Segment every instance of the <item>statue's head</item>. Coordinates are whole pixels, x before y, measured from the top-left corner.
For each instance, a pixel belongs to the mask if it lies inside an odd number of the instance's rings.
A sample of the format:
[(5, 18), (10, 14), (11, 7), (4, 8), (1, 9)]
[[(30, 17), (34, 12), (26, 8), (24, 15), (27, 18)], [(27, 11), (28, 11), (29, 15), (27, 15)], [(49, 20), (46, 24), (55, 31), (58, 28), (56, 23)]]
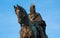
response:
[(25, 10), (25, 9), (18, 5), (16, 6), (14, 5), (15, 12), (18, 18), (18, 22), (21, 23), (22, 23), (27, 15), (26, 11)]
[(35, 13), (35, 5), (33, 3), (30, 7), (30, 13)]

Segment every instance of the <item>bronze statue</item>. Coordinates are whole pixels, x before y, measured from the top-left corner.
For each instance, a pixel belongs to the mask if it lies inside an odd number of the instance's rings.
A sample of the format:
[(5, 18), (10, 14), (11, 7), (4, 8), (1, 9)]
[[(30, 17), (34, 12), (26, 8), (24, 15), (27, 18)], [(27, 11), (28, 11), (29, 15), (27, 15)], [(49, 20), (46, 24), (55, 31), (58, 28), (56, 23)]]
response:
[[(14, 6), (15, 12), (18, 18), (18, 22), (21, 26), (20, 34), (20, 38), (42, 38), (46, 38), (43, 31), (43, 28), (40, 26), (39, 25), (40, 22), (38, 22), (40, 19), (36, 22), (35, 21), (32, 22), (28, 16), (27, 11), (26, 13), (25, 9), (18, 5), (16, 6)], [(34, 21), (35, 20), (37, 16), (40, 18), (40, 15), (39, 17), (38, 15), (34, 17)], [(31, 9), (31, 11), (32, 11), (32, 10)], [(39, 37), (39, 36), (40, 36), (41, 37)]]
[(32, 24), (30, 22), (28, 18), (27, 13), (24, 9), (25, 8), (20, 7), (22, 6), (17, 5), (17, 6), (18, 7), (14, 6), (16, 14), (17, 15), (19, 24), (21, 24), (21, 28), (20, 35), (21, 38), (37, 38), (37, 32), (35, 26)]
[[(34, 4), (30, 6), (30, 14), (28, 15), (31, 22), (36, 25), (37, 24), (36, 28), (37, 26), (37, 30), (41, 30), (40, 29), (41, 26), (43, 30), (45, 36), (47, 37), (45, 30), (46, 30), (46, 25), (45, 21), (44, 21), (39, 13), (36, 13), (35, 6)], [(40, 37), (40, 36), (41, 35), (37, 36)]]

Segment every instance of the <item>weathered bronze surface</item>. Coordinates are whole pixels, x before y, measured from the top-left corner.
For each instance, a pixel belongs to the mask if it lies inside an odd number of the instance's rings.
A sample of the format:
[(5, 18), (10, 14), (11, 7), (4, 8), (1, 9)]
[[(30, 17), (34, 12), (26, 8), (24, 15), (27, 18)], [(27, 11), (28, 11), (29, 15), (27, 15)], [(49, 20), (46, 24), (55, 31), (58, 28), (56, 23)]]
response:
[[(37, 26), (35, 26), (39, 29), (36, 30), (40, 30), (40, 27), (42, 27), (43, 31), (45, 36), (47, 37), (45, 30), (46, 32), (46, 24), (44, 20), (42, 18), (40, 14), (36, 12), (34, 3), (33, 5), (30, 6), (30, 14), (28, 16), (31, 22), (36, 25), (37, 23)], [(40, 35), (39, 36), (40, 38)]]
[(27, 13), (24, 8), (20, 7), (22, 6), (16, 5), (18, 6), (14, 6), (15, 12), (18, 18), (18, 22), (21, 26), (20, 34), (20, 38), (47, 38), (46, 35), (45, 28), (46, 30), (46, 25), (45, 21), (44, 21), (39, 13), (36, 13), (35, 9), (35, 5), (31, 5), (30, 10), (30, 14), (27, 14)]

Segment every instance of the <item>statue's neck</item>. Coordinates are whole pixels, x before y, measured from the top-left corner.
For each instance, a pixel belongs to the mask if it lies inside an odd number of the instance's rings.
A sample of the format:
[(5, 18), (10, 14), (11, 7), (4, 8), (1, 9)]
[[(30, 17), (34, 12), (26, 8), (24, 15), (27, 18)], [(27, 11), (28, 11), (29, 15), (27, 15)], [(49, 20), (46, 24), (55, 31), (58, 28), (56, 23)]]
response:
[(29, 25), (29, 19), (28, 18), (29, 17), (25, 18), (23, 23), (21, 24), (24, 25)]

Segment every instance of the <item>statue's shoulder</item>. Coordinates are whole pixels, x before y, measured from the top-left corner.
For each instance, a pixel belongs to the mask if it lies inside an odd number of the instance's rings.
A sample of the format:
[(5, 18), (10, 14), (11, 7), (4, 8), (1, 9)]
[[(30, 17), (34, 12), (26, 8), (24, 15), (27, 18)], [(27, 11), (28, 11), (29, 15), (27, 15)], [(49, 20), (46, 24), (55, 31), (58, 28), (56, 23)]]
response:
[(35, 13), (38, 15), (40, 15), (40, 13)]
[(39, 13), (36, 14), (41, 17), (41, 14)]

